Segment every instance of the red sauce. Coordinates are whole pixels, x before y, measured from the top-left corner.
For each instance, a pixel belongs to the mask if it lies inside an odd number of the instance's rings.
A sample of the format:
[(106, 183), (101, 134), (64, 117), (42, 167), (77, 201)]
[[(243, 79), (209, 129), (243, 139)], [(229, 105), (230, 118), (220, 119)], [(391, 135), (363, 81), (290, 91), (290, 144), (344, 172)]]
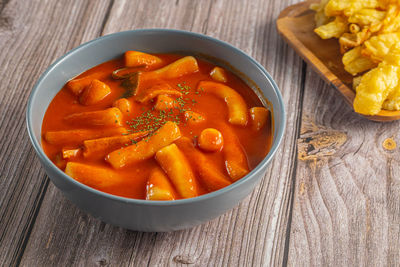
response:
[[(114, 101), (118, 99), (124, 94), (125, 90), (121, 85), (122, 80), (117, 80), (110, 76), (112, 72), (125, 66), (123, 59), (116, 59), (101, 64), (81, 74), (78, 78), (94, 75), (99, 75), (99, 79), (110, 87), (111, 93), (98, 103), (91, 105), (81, 105), (78, 96), (72, 93), (68, 86), (64, 86), (51, 102), (44, 117), (42, 128), (42, 146), (48, 157), (63, 170), (66, 162), (77, 162), (109, 169), (121, 176), (124, 182), (103, 188), (95, 185), (89, 185), (95, 188), (115, 195), (139, 199), (146, 199), (146, 184), (149, 178), (150, 171), (159, 165), (154, 157), (116, 169), (111, 166), (105, 159), (106, 155), (102, 155), (98, 157), (86, 158), (80, 153), (75, 157), (63, 160), (60, 153), (64, 149), (70, 149), (82, 148), (82, 143), (66, 145), (49, 143), (43, 135), (50, 131), (55, 131), (79, 129), (102, 129), (98, 126), (91, 126), (84, 123), (79, 124), (66, 122), (65, 117), (74, 113), (103, 110), (112, 107)], [(191, 139), (196, 148), (207, 157), (224, 176), (230, 179), (225, 163), (226, 158), (223, 151), (205, 152), (198, 148), (196, 139), (205, 128), (214, 128), (219, 130), (221, 124), (226, 125), (238, 138), (247, 159), (249, 170), (253, 169), (267, 154), (271, 146), (272, 138), (270, 118), (262, 129), (256, 131), (251, 128), (251, 116), (247, 115), (249, 119), (247, 126), (234, 125), (228, 122), (229, 113), (226, 102), (213, 94), (195, 90), (200, 81), (214, 81), (210, 76), (210, 72), (216, 66), (197, 57), (198, 71), (178, 78), (169, 79), (165, 81), (174, 89), (181, 91), (182, 84), (189, 90), (181, 96), (185, 103), (184, 108), (201, 114), (205, 117), (205, 121), (196, 125), (188, 124), (178, 108), (174, 111), (180, 122), (179, 127), (182, 135)], [(256, 94), (239, 78), (231, 72), (225, 70), (227, 81), (224, 85), (232, 88), (241, 95), (249, 108), (263, 106)], [(144, 112), (149, 110), (159, 115), (159, 111), (152, 111), (155, 100), (147, 103), (138, 103), (132, 95), (129, 99), (132, 106), (131, 113), (123, 115), (122, 126), (129, 130), (132, 123), (132, 119), (136, 118)], [(167, 65), (183, 57), (172, 54), (161, 54), (156, 56), (162, 60), (162, 66)], [(199, 195), (210, 191), (200, 180), (195, 172), (196, 182)], [(182, 198), (179, 193), (175, 192), (176, 198)], [(225, 142), (224, 146), (231, 145)], [(134, 146), (137, 144), (125, 144)]]

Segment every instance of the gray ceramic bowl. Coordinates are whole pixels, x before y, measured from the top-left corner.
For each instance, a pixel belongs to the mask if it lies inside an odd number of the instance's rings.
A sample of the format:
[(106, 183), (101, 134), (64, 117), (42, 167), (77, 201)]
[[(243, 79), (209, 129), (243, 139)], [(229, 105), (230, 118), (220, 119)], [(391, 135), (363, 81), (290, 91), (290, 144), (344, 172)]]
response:
[[(101, 37), (75, 48), (59, 59), (45, 71), (34, 87), (29, 99), (27, 110), (27, 127), (30, 138), (42, 165), (53, 183), (64, 193), (66, 197), (83, 210), (106, 222), (126, 228), (141, 231), (171, 231), (191, 227), (212, 219), (224, 213), (234, 207), (253, 190), (263, 176), (270, 161), (278, 148), (284, 132), (285, 124), (285, 113), (282, 98), (278, 88), (271, 77), (260, 64), (240, 50), (228, 44), (207, 36), (184, 31), (161, 29), (143, 29), (116, 33)], [(273, 108), (274, 128), (274, 135), (272, 147), (269, 153), (260, 164), (245, 177), (231, 185), (220, 190), (194, 198), (174, 201), (151, 201), (132, 199), (107, 194), (84, 185), (76, 181), (57, 168), (47, 157), (41, 148), (41, 126), (46, 109), (53, 98), (69, 79), (103, 62), (119, 57), (127, 50), (137, 50), (155, 53), (169, 52), (200, 53), (229, 62), (231, 66), (226, 67), (235, 69), (257, 84), (263, 95), (257, 89), (259, 97), (268, 99)]]

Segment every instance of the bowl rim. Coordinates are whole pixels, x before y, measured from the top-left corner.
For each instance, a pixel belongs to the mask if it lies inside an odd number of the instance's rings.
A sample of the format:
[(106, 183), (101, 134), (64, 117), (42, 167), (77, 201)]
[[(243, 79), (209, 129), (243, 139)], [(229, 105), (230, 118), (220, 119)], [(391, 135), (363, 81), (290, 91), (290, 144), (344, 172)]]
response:
[[(28, 135), (35, 150), (41, 161), (47, 164), (58, 174), (65, 179), (79, 187), (101, 197), (109, 198), (114, 201), (122, 202), (132, 204), (139, 204), (149, 206), (171, 206), (182, 205), (214, 198), (224, 194), (240, 186), (244, 183), (251, 179), (255, 179), (260, 172), (269, 164), (276, 152), (283, 138), (286, 125), (286, 114), (283, 99), (279, 89), (272, 77), (263, 66), (250, 56), (240, 49), (224, 41), (202, 34), (183, 30), (156, 28), (140, 29), (117, 32), (105, 35), (84, 43), (70, 50), (51, 64), (39, 78), (35, 84), (29, 96), (26, 113), (26, 119)], [(35, 136), (31, 119), (33, 105), (33, 101), (38, 93), (38, 88), (51, 71), (66, 58), (78, 51), (84, 49), (93, 44), (110, 38), (114, 38), (119, 35), (132, 34), (137, 33), (166, 33), (188, 35), (191, 37), (205, 39), (209, 41), (214, 42), (223, 47), (231, 50), (245, 57), (254, 64), (269, 81), (273, 88), (278, 100), (278, 105), (272, 108), (281, 114), (281, 125), (277, 130), (271, 147), (269, 152), (259, 164), (245, 176), (232, 184), (221, 189), (192, 198), (163, 201), (136, 199), (114, 195), (95, 189), (77, 181), (60, 170), (47, 156)]]

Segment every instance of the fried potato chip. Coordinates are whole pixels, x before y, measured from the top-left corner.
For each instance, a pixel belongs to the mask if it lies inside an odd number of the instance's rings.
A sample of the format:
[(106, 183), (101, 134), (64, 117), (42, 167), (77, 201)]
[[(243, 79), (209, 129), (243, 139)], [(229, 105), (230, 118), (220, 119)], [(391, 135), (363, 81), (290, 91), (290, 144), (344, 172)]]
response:
[(361, 83), (362, 75), (358, 76), (353, 78), (353, 83), (352, 88), (355, 92), (356, 90), (356, 89), (359, 85)]
[(344, 15), (349, 17), (355, 13), (359, 10), (367, 8), (373, 9), (377, 8), (381, 8), (385, 5), (378, 0), (330, 0), (327, 4), (325, 8), (325, 15), (330, 16), (337, 16)]
[(384, 19), (386, 15), (385, 11), (378, 10), (374, 9), (366, 8), (358, 11), (351, 15), (347, 20), (351, 23), (357, 24), (361, 26), (366, 26), (379, 23)]
[(368, 70), (377, 66), (377, 64), (375, 63), (367, 57), (363, 56), (361, 53), (362, 48), (359, 46), (345, 53), (342, 59), (343, 64), (346, 71), (353, 75), (353, 76)]
[(385, 101), (385, 107), (393, 109), (400, 106), (399, 98), (397, 93), (399, 85), (400, 69), (400, 44), (396, 44), (385, 57), (383, 62), (379, 64), (377, 68), (372, 69), (363, 76), (359, 85), (356, 89), (356, 96), (354, 102), (354, 110), (360, 114), (369, 115), (375, 115), (381, 110)]
[(310, 9), (316, 11), (315, 18), (316, 26), (318, 27), (329, 22), (330, 20), (330, 18), (329, 17), (325, 15), (325, 7), (329, 0), (321, 0), (321, 2), (319, 3), (314, 3), (310, 5)]
[(363, 43), (370, 37), (371, 32), (367, 29), (363, 29), (361, 32), (353, 33), (345, 33), (339, 38), (340, 50), (342, 54), (346, 52), (350, 49), (354, 47), (360, 46)]
[(387, 6), (387, 10), (385, 18), (381, 21), (380, 25), (378, 24), (380, 27), (380, 33), (389, 33), (393, 32), (398, 31), (399, 27), (399, 23), (397, 19), (399, 15), (399, 4), (390, 4)]
[(397, 111), (395, 110), (400, 110), (400, 87), (398, 84), (398, 86), (394, 88), (392, 92), (389, 94), (387, 98), (384, 102), (382, 106), (383, 109), (388, 110)]
[(339, 39), (340, 51), (343, 55), (342, 62), (346, 71), (354, 76), (359, 75), (353, 79), (353, 88), (356, 92), (354, 103), (354, 108), (356, 112), (367, 115), (375, 115), (383, 108), (389, 110), (400, 110), (400, 0), (321, 0), (320, 4), (315, 4), (310, 7), (316, 11), (315, 18), (317, 27), (313, 30), (323, 39), (335, 38)]
[(343, 17), (335, 17), (337, 18), (333, 21), (319, 27), (314, 30), (314, 32), (318, 34), (322, 39), (329, 39), (334, 37), (339, 39), (342, 35), (344, 33), (348, 30), (348, 26), (347, 19)]
[(371, 58), (374, 62), (379, 62), (383, 61), (384, 57), (389, 53), (391, 47), (395, 44), (399, 42), (400, 42), (400, 33), (388, 33), (390, 34), (385, 34), (377, 35), (372, 37), (368, 40), (364, 42), (364, 47), (362, 51), (362, 54), (367, 57)]
[(349, 29), (350, 33), (354, 33), (353, 34), (360, 32), (361, 30), (360, 26), (356, 24), (353, 23), (349, 25)]
[(382, 63), (377, 67), (373, 69), (367, 73), (362, 77), (360, 85), (356, 89), (356, 96), (353, 105), (355, 111), (361, 114), (368, 115), (373, 115), (378, 114), (381, 109), (384, 102), (388, 96), (398, 84), (398, 80), (399, 68), (395, 66)]

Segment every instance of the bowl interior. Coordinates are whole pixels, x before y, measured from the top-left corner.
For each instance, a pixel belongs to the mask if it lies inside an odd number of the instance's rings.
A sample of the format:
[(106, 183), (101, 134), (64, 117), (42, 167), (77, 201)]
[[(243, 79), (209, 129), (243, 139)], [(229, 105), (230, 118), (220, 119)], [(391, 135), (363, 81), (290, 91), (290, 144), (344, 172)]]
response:
[(149, 30), (136, 30), (117, 33), (101, 37), (75, 48), (59, 59), (42, 75), (32, 91), (28, 104), (27, 115), (28, 131), (34, 146), (40, 158), (52, 165), (41, 148), (41, 127), (44, 115), (48, 106), (54, 97), (68, 80), (97, 65), (120, 56), (127, 50), (137, 50), (152, 53), (166, 53), (175, 52), (203, 54), (229, 63), (226, 67), (231, 69), (247, 82), (252, 81), (249, 85), (254, 88), (254, 83), (260, 88), (256, 92), (264, 102), (272, 107), (274, 136), (272, 146), (268, 155), (257, 167), (267, 164), (275, 152), (282, 138), (285, 126), (285, 113), (281, 95), (276, 85), (270, 76), (261, 65), (240, 50), (228, 44), (210, 37), (194, 33), (175, 30), (157, 29)]

